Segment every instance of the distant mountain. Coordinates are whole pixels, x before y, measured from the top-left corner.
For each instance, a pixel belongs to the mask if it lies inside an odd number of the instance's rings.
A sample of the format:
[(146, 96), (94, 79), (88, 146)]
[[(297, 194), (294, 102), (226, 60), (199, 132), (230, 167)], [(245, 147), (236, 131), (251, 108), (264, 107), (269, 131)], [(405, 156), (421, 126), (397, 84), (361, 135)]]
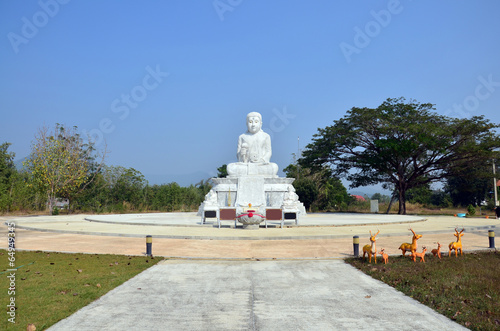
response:
[(23, 163), (24, 162), (26, 161), (27, 157), (25, 157), (20, 159), (14, 160), (14, 162), (15, 168), (19, 171), (23, 169), (24, 166)]
[(349, 191), (347, 192), (351, 195), (355, 195), (364, 197), (366, 194), (369, 198), (370, 197), (374, 194), (371, 194), (371, 195), (362, 191)]
[(385, 190), (380, 186), (365, 186), (367, 187), (362, 187), (362, 191), (360, 190), (351, 190), (353, 191), (348, 190), (348, 193), (352, 195), (359, 195), (364, 197), (366, 194), (370, 199), (375, 193), (379, 193), (383, 195), (391, 196), (391, 192), (387, 190)]
[(174, 182), (184, 187), (198, 184), (202, 180), (206, 180), (216, 176), (215, 174), (213, 175), (203, 172), (202, 171), (186, 174), (144, 174), (145, 177), (149, 184), (150, 185), (155, 185), (168, 184)]

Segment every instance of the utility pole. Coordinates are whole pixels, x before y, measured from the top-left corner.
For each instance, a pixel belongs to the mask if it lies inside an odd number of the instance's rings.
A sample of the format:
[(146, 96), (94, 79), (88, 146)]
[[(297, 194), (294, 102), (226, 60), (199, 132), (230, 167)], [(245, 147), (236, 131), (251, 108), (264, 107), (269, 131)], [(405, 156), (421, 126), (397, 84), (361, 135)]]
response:
[(493, 186), (494, 196), (495, 206), (499, 206), (498, 198), (497, 193), (497, 184), (496, 171), (495, 160), (493, 160), (493, 171), (494, 179), (493, 177), (494, 182)]
[(298, 143), (297, 147), (298, 147), (297, 151), (297, 155), (300, 159), (300, 136), (298, 136)]
[(297, 160), (296, 164), (297, 168), (297, 179), (296, 177), (297, 181), (300, 177), (300, 167), (298, 161), (298, 160), (300, 157), (300, 136), (298, 136), (298, 143), (297, 147), (298, 145), (297, 154)]

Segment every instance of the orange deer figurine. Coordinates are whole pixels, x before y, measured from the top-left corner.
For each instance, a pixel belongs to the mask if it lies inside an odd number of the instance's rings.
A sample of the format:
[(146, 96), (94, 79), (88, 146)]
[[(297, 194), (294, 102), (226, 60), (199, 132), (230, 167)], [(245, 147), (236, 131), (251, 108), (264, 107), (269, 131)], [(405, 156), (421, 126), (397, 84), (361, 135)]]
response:
[(425, 254), (427, 250), (425, 246), (423, 246), (423, 251), (420, 253), (416, 252), (412, 252), (412, 258), (414, 262), (416, 262), (416, 258), (419, 257), (420, 257), (420, 262), (424, 262), (425, 264), (425, 258), (424, 260)]
[(412, 243), (402, 243), (399, 249), (402, 250), (402, 255), (405, 256), (406, 251), (410, 251), (413, 254), (417, 249), (417, 240), (421, 238), (423, 236), (419, 234), (417, 234), (410, 228), (413, 234)]
[(380, 230), (374, 235), (373, 236), (370, 230), (370, 240), (371, 244), (366, 244), (368, 245), (363, 246), (363, 259), (365, 259), (365, 255), (368, 254), (370, 264), (371, 262), (372, 255), (374, 256), (374, 260), (375, 264), (377, 263), (376, 256), (377, 255), (376, 248), (376, 237), (380, 232)]
[(381, 249), (380, 253), (378, 254), (381, 254), (384, 261), (384, 264), (387, 264), (388, 260), (388, 256), (389, 258), (388, 254), (386, 254), (384, 249)]
[(448, 247), (449, 247), (449, 256), (451, 256), (451, 251), (454, 250), (455, 252), (456, 258), (458, 255), (458, 250), (460, 250), (460, 254), (463, 255), (462, 250), (462, 246), (461, 239), (462, 235), (463, 237), (464, 227), (459, 233), (456, 227), (454, 236), (456, 236), (457, 240), (456, 242), (451, 242)]
[(440, 260), (441, 258), (441, 251), (440, 253), (441, 248), (441, 244), (438, 242), (437, 243), (438, 245), (437, 249), (432, 249), (431, 253), (432, 253), (435, 258), (436, 256), (437, 255)]

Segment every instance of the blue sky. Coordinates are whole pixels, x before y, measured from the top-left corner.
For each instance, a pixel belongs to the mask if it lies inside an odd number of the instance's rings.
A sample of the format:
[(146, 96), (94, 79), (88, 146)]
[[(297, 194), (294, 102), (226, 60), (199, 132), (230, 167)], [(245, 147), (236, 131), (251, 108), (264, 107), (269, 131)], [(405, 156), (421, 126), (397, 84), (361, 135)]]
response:
[(437, 113), (460, 118), (483, 115), (497, 124), (500, 102), (500, 1), (329, 1), (282, 0), (116, 1), (41, 0), (37, 1), (0, 1), (0, 142), (10, 142), (17, 158), (27, 157), (37, 129), (44, 125), (52, 127), (57, 123), (78, 127), (82, 133), (89, 132), (99, 141), (106, 141), (109, 152), (106, 164), (137, 168), (152, 183), (178, 182), (185, 185), (214, 176), (219, 165), (236, 161), (237, 136), (246, 130), (245, 117), (249, 111), (259, 111), (263, 116), (264, 130), (272, 135), (273, 160), (282, 169), (292, 162), (292, 154), (310, 142), (317, 129), (330, 125), (352, 107), (376, 107), (386, 99), (401, 97), (435, 104)]

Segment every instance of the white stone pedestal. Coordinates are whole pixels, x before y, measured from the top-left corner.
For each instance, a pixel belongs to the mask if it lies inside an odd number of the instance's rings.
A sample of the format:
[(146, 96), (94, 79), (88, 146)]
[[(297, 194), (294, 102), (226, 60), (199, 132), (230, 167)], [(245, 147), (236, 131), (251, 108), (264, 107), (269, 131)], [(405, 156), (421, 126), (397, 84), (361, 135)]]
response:
[(211, 178), (214, 186), (207, 195), (204, 202), (200, 206), (198, 213), (199, 217), (203, 215), (205, 210), (212, 210), (215, 208), (227, 208), (232, 207), (236, 208), (237, 216), (247, 210), (250, 203), (253, 209), (259, 214), (265, 215), (267, 208), (278, 208), (297, 213), (297, 215), (303, 215), (306, 213), (303, 204), (299, 201), (292, 184), (294, 180), (293, 178), (254, 176), (247, 176), (220, 178)]

